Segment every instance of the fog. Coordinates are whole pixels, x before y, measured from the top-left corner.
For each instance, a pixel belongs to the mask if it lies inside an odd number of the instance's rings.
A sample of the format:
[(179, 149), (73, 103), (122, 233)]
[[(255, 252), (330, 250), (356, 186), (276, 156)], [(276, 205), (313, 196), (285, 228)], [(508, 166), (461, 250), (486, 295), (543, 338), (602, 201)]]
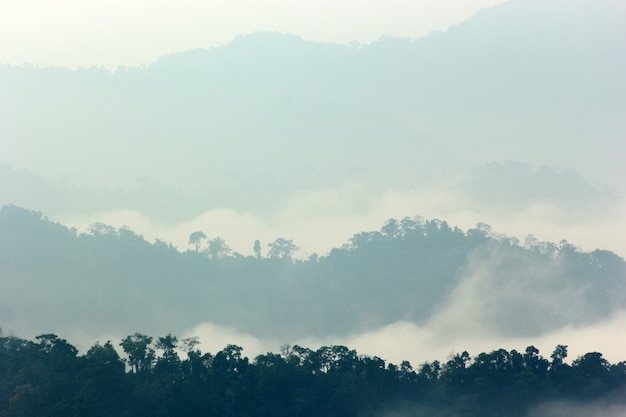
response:
[[(0, 0), (0, 38), (11, 40), (0, 46), (0, 203), (26, 207), (83, 233), (97, 222), (131, 229), (151, 242), (158, 239), (186, 252), (190, 234), (201, 230), (210, 238), (221, 236), (234, 251), (252, 256), (254, 240), (260, 239), (263, 251), (278, 237), (292, 239), (301, 250), (292, 257), (297, 262), (342, 246), (356, 233), (379, 229), (388, 219), (419, 215), (468, 230), (480, 222), (490, 225), (492, 233), (521, 242), (568, 242), (583, 251), (606, 249), (626, 258), (626, 94), (625, 7), (618, 1), (529, 0), (453, 2), (324, 2), (233, 3), (223, 7), (219, 2), (135, 3), (118, 19), (121, 1), (63, 7), (34, 2), (23, 5)], [(591, 284), (545, 290), (560, 265), (526, 264), (511, 253), (491, 247), (474, 252), (459, 275), (459, 284), (425, 322), (396, 321), (370, 329), (325, 337), (267, 338), (203, 317), (183, 329), (170, 324), (166, 309), (149, 319), (180, 338), (199, 336), (202, 350), (215, 353), (227, 344), (240, 344), (249, 358), (294, 343), (312, 348), (336, 343), (397, 363), (408, 359), (414, 366), (466, 350), (473, 354), (500, 348), (521, 350), (534, 344), (546, 358), (557, 344), (569, 345), (570, 361), (585, 352), (600, 351), (611, 362), (623, 361), (626, 310), (604, 315), (602, 300), (588, 301)], [(96, 341), (118, 343), (125, 335), (112, 330), (100, 333), (87, 325), (91, 317), (85, 313), (83, 327), (55, 321), (52, 329), (84, 351)], [(28, 316), (12, 316), (5, 306), (22, 302), (4, 299), (0, 292), (0, 315), (25, 337), (42, 324)], [(547, 404), (528, 417), (576, 416), (568, 404)], [(583, 410), (612, 417), (620, 412), (598, 404)], [(22, 295), (30, 304), (51, 294), (36, 292)], [(37, 19), (29, 21), (33, 4), (42, 7)], [(119, 317), (124, 306), (109, 306)]]
[[(282, 344), (297, 344), (314, 349), (326, 345), (344, 345), (357, 350), (361, 354), (378, 356), (397, 364), (407, 359), (414, 366), (435, 360), (445, 362), (450, 355), (467, 350), (472, 356), (500, 348), (522, 351), (532, 345), (538, 348), (544, 357), (549, 357), (556, 345), (568, 345), (569, 362), (588, 352), (601, 352), (607, 360), (614, 363), (621, 362), (626, 335), (622, 330), (626, 324), (626, 310), (620, 310), (608, 316), (594, 319), (598, 306), (584, 301), (579, 289), (563, 287), (546, 290), (550, 285), (552, 271), (545, 265), (531, 265), (520, 263), (524, 270), (510, 271), (513, 262), (495, 248), (475, 253), (450, 296), (423, 325), (404, 321), (395, 322), (360, 334), (337, 335), (325, 338), (303, 338), (295, 340), (265, 340), (237, 332), (235, 328), (225, 328), (209, 323), (203, 323), (186, 332), (185, 337), (198, 336), (204, 348), (212, 352), (220, 350), (228, 339), (241, 344), (250, 358), (269, 351), (277, 352)], [(502, 267), (508, 272), (506, 280), (502, 278)]]
[[(599, 248), (608, 249), (626, 258), (626, 243), (621, 230), (626, 230), (626, 199), (615, 192), (596, 188), (576, 177), (579, 181), (569, 185), (559, 178), (550, 185), (551, 190), (545, 192), (532, 188), (533, 184), (520, 184), (509, 180), (501, 173), (476, 180), (469, 171), (463, 175), (453, 176), (444, 181), (422, 182), (410, 187), (385, 188), (372, 191), (369, 183), (354, 181), (331, 187), (295, 192), (276, 203), (276, 211), (269, 213), (223, 207), (213, 208), (182, 222), (164, 222), (136, 210), (99, 211), (79, 216), (49, 213), (50, 218), (85, 231), (91, 223), (102, 222), (118, 227), (128, 226), (149, 240), (160, 239), (172, 243), (181, 250), (189, 249), (188, 238), (192, 232), (200, 230), (213, 237), (219, 236), (225, 239), (234, 250), (246, 255), (252, 255), (252, 243), (257, 239), (266, 244), (280, 237), (292, 239), (302, 248), (304, 257), (313, 253), (326, 254), (332, 248), (342, 246), (352, 234), (365, 230), (375, 230), (388, 219), (417, 215), (445, 220), (464, 229), (469, 229), (479, 223), (489, 223), (497, 233), (524, 241), (529, 234), (541, 241), (559, 242), (565, 240), (587, 251)], [(539, 185), (545, 187), (549, 182), (541, 181)], [(485, 190), (487, 182), (491, 190)]]
[[(467, 351), (473, 356), (483, 352), (490, 352), (499, 348), (522, 351), (528, 346), (536, 346), (547, 359), (557, 345), (568, 345), (568, 363), (587, 352), (601, 352), (610, 363), (617, 363), (623, 360), (623, 346), (626, 340), (622, 330), (626, 324), (626, 312), (622, 311), (602, 322), (578, 327), (568, 326), (540, 336), (525, 337), (503, 336), (490, 333), (478, 323), (463, 319), (465, 311), (456, 310), (456, 320), (452, 321), (444, 316), (453, 312), (447, 309), (424, 326), (406, 322), (396, 322), (366, 333), (324, 338), (306, 338), (295, 340), (270, 340), (243, 333), (232, 327), (226, 327), (207, 322), (176, 334), (179, 339), (198, 336), (200, 343), (198, 347), (201, 351), (215, 354), (229, 344), (243, 346), (243, 354), (251, 359), (267, 352), (279, 353), (282, 345), (296, 345), (316, 349), (322, 346), (343, 345), (355, 350), (362, 355), (377, 356), (397, 365), (406, 359), (415, 368), (422, 363), (437, 360), (444, 362), (454, 354)], [(73, 330), (58, 332), (85, 353), (97, 341), (103, 343), (110, 339), (115, 346), (127, 335), (95, 335)]]
[(0, 3), (0, 36), (4, 41), (0, 50), (0, 62), (18, 64), (28, 63), (45, 66), (53, 65), (74, 68), (81, 66), (104, 66), (113, 70), (120, 66), (135, 66), (152, 63), (162, 56), (173, 52), (224, 45), (239, 34), (265, 30), (298, 34), (308, 40), (321, 42), (371, 42), (383, 35), (414, 38), (424, 36), (434, 30), (445, 30), (449, 25), (457, 24), (483, 8), (499, 4), (503, 0), (423, 0), (408, 2), (400, 0), (382, 2), (375, 0), (364, 2), (319, 0), (315, 2), (299, 1), (236, 0), (224, 1), (217, 0), (205, 1), (190, 0), (176, 1), (161, 1), (157, 4), (147, 1), (109, 1), (93, 0), (88, 3), (58, 1), (53, 4), (44, 0), (38, 0), (21, 3), (3, 0)]
[[(351, 332), (320, 337), (298, 337), (278, 336), (267, 338), (239, 330), (236, 326), (227, 326), (211, 322), (202, 322), (188, 328), (161, 326), (162, 334), (173, 333), (180, 338), (199, 337), (201, 351), (215, 353), (230, 343), (244, 347), (244, 354), (250, 358), (269, 352), (279, 352), (282, 345), (298, 345), (314, 349), (330, 345), (343, 345), (357, 350), (359, 354), (379, 357), (396, 364), (408, 359), (415, 368), (422, 363), (437, 360), (444, 362), (453, 354), (467, 351), (472, 355), (500, 349), (523, 351), (527, 346), (535, 345), (547, 359), (557, 345), (568, 345), (568, 363), (588, 352), (601, 352), (606, 359), (613, 363), (622, 362), (626, 334), (622, 331), (626, 323), (626, 310), (620, 309), (607, 314), (601, 310), (610, 303), (586, 296), (585, 292), (592, 290), (592, 284), (580, 286), (573, 282), (568, 285), (554, 286), (556, 275), (561, 273), (559, 264), (523, 262), (519, 253), (508, 251), (501, 246), (489, 246), (475, 251), (460, 274), (459, 283), (424, 323), (397, 321), (362, 332)], [(60, 325), (60, 334), (75, 343), (84, 352), (97, 341), (120, 341), (125, 335), (120, 334), (96, 334), (85, 329), (64, 329)], [(163, 317), (162, 323), (168, 323), (167, 317)]]
[[(450, 355), (467, 350), (473, 355), (501, 348), (521, 351), (533, 344), (547, 358), (558, 344), (569, 346), (569, 361), (588, 352), (602, 352), (605, 358), (614, 363), (621, 362), (626, 335), (622, 330), (626, 324), (626, 310), (620, 311), (598, 320), (590, 320), (598, 307), (582, 300), (579, 289), (559, 288), (545, 291), (553, 272), (544, 265), (517, 264), (525, 267), (516, 272), (509, 269), (514, 262), (494, 249), (476, 253), (448, 299), (424, 325), (400, 321), (364, 333), (330, 337), (325, 339), (307, 338), (296, 340), (262, 340), (208, 323), (199, 325), (185, 334), (199, 336), (205, 347), (212, 351), (221, 349), (220, 345), (229, 338), (241, 343), (251, 357), (269, 351), (277, 352), (280, 345), (287, 344), (316, 348), (325, 345), (340, 344), (348, 346), (363, 354), (378, 356), (397, 364), (407, 359), (415, 366), (424, 362), (436, 360), (445, 361)], [(507, 280), (502, 280), (502, 266), (507, 268)]]
[(585, 417), (589, 416), (600, 417), (619, 417), (625, 415), (626, 411), (626, 406), (604, 401), (597, 401), (592, 403), (572, 402), (555, 402), (542, 405), (529, 412), (528, 417)]

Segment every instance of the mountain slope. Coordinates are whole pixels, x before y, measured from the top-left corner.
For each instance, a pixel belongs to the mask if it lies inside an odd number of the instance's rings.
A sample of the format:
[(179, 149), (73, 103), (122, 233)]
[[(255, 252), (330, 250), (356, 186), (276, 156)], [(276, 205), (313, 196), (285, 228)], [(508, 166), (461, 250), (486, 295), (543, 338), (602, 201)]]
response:
[[(120, 70), (113, 74), (97, 69), (77, 70), (2, 67), (0, 74), (4, 104), (1, 114), (3, 162), (60, 177), (65, 174), (91, 182), (123, 184), (142, 176), (178, 184), (236, 182), (266, 175), (288, 187), (283, 175), (287, 173), (299, 184), (309, 177), (336, 171), (338, 180), (349, 178), (351, 171), (361, 170), (374, 177), (382, 173), (419, 173), (443, 167), (513, 159), (528, 163), (547, 163), (561, 169), (575, 169), (588, 178), (614, 185), (623, 177), (623, 146), (626, 74), (621, 7), (610, 2), (512, 1), (483, 12), (446, 32), (413, 41), (387, 38), (361, 48), (305, 42), (292, 35), (258, 33), (238, 38), (225, 47), (174, 54), (147, 68)], [(585, 157), (591, 153), (599, 156), (593, 160)]]
[(36, 213), (12, 206), (4, 206), (0, 212), (0, 284), (2, 288), (0, 317), (4, 330), (24, 334), (48, 331), (80, 331), (95, 334), (125, 334), (141, 328), (150, 333), (179, 332), (205, 322), (232, 327), (255, 336), (289, 341), (308, 336), (323, 337), (361, 332), (403, 320), (423, 325), (456, 311), (458, 324), (473, 321), (492, 334), (534, 336), (565, 326), (595, 323), (626, 307), (626, 262), (609, 251), (599, 250), (586, 254), (564, 241), (560, 245), (530, 240), (523, 246), (510, 239), (494, 237), (486, 225), (464, 232), (438, 220), (411, 219), (389, 220), (379, 232), (364, 232), (353, 236), (347, 244), (324, 257), (294, 262), (284, 259), (243, 257), (237, 254), (223, 259), (211, 259), (197, 252), (181, 253), (161, 241), (151, 244), (128, 229), (117, 230), (101, 224), (93, 226), (91, 234), (79, 234)]

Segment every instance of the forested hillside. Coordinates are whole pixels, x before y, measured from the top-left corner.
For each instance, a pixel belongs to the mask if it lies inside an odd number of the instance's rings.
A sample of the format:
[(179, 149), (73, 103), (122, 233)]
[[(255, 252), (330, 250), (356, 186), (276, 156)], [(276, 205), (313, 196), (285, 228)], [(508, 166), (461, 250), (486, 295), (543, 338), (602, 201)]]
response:
[(190, 249), (176, 248), (162, 241), (150, 243), (132, 231), (94, 223), (89, 233), (82, 233), (46, 219), (41, 213), (7, 205), (0, 210), (0, 319), (5, 331), (32, 334), (69, 329), (87, 329), (98, 334), (128, 334), (143, 328), (147, 333), (189, 329), (202, 321), (231, 326), (258, 337), (271, 337), (287, 342), (303, 336), (322, 336), (355, 333), (402, 320), (418, 324), (427, 322), (444, 308), (468, 297), (479, 302), (467, 314), (496, 334), (537, 335), (562, 326), (592, 323), (626, 307), (626, 262), (609, 251), (581, 252), (565, 241), (558, 244), (538, 242), (529, 236), (523, 244), (514, 239), (496, 236), (486, 224), (466, 231), (450, 226), (445, 221), (410, 218), (388, 221), (379, 231), (361, 232), (326, 255), (292, 256), (297, 243), (285, 238), (256, 245), (257, 256), (243, 256), (229, 250), (227, 242), (217, 237), (207, 237), (202, 231), (192, 234)]
[[(626, 417), (626, 238), (626, 0), (471, 0), (355, 3), (257, 0), (243, 10), (233, 3), (163, 0), (154, 5), (64, 0), (64, 7), (40, 0), (0, 8), (0, 417), (157, 416), (282, 417)], [(68, 65), (72, 43), (84, 63), (126, 50), (147, 65), (98, 67), (46, 67), (46, 61)], [(39, 51), (33, 65), (2, 57), (26, 53), (29, 44)], [(341, 40), (334, 24), (352, 36), (359, 27), (373, 34), (359, 41)], [(221, 42), (208, 33), (230, 32)], [(305, 29), (313, 21), (322, 38)]]
[(375, 356), (363, 356), (345, 346), (324, 346), (316, 350), (298, 346), (282, 346), (280, 354), (267, 353), (250, 360), (237, 345), (229, 345), (215, 354), (200, 352), (195, 338), (180, 340), (170, 334), (156, 338), (136, 333), (119, 342), (126, 358), (120, 358), (116, 350), (118, 341), (94, 345), (83, 355), (78, 355), (75, 347), (53, 334), (40, 335), (33, 341), (12, 337), (0, 337), (0, 415), (4, 417), (30, 416), (69, 417), (75, 416), (182, 417), (206, 416), (277, 417), (308, 416), (347, 417), (404, 416), (523, 417), (568, 416), (571, 410), (590, 416), (619, 416), (626, 412), (626, 362), (611, 364), (598, 352), (590, 352), (569, 362), (567, 346), (557, 345), (548, 360), (532, 345), (523, 351), (499, 349), (474, 356), (464, 352), (450, 356), (446, 362), (426, 362), (415, 368), (408, 362), (393, 364)]

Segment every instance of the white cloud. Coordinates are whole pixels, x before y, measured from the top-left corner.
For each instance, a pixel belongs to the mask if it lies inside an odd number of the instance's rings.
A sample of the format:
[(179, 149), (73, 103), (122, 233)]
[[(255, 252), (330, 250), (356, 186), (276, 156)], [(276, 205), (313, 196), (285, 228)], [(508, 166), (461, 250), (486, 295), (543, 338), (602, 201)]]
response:
[[(138, 212), (125, 210), (106, 213), (99, 213), (65, 222), (83, 228), (97, 220), (117, 226), (128, 225), (149, 240), (160, 238), (172, 242), (182, 250), (186, 249), (188, 236), (193, 231), (202, 230), (211, 237), (220, 236), (236, 251), (251, 255), (253, 241), (259, 238), (264, 245), (279, 236), (292, 239), (308, 253), (323, 253), (342, 244), (353, 234), (361, 231), (379, 229), (387, 218), (419, 214), (429, 218), (439, 218), (466, 229), (480, 222), (491, 223), (495, 232), (516, 236), (522, 240), (530, 232), (541, 240), (559, 241), (564, 238), (588, 251), (600, 247), (615, 251), (623, 256), (626, 252), (621, 233), (626, 227), (626, 207), (623, 199), (618, 202), (619, 207), (607, 208), (605, 217), (579, 222), (557, 221), (563, 208), (545, 203), (537, 203), (511, 214), (505, 210), (486, 213), (469, 208), (451, 183), (421, 184), (412, 189), (389, 188), (381, 192), (369, 190), (365, 184), (349, 183), (341, 186), (296, 193), (284, 201), (277, 213), (270, 216), (224, 208), (211, 209), (200, 216), (172, 227), (166, 227), (150, 220)], [(199, 336), (202, 342), (201, 350), (215, 353), (230, 343), (243, 346), (245, 355), (251, 358), (268, 351), (277, 352), (283, 343), (298, 344), (314, 349), (322, 345), (343, 344), (355, 349), (362, 354), (377, 355), (395, 363), (408, 359), (414, 366), (424, 361), (443, 360), (451, 353), (467, 350), (473, 355), (499, 348), (523, 350), (527, 346), (535, 344), (547, 358), (557, 344), (569, 345), (571, 359), (591, 351), (601, 351), (612, 363), (624, 360), (621, 348), (626, 342), (626, 312), (622, 311), (602, 321), (582, 326), (561, 327), (537, 337), (523, 337), (511, 332), (504, 336), (490, 315), (498, 312), (492, 286), (497, 278), (493, 269), (498, 258), (479, 258), (466, 272), (466, 278), (432, 319), (422, 326), (407, 322), (396, 322), (364, 333), (330, 337), (322, 339), (308, 338), (297, 340), (267, 340), (211, 323), (200, 324), (184, 332), (180, 337)], [(540, 320), (543, 313), (557, 314), (559, 306), (549, 300), (535, 297), (528, 308), (533, 320)], [(502, 303), (513, 302), (533, 285), (533, 280), (525, 283), (521, 281), (499, 289)], [(533, 268), (534, 276), (541, 276), (543, 271)], [(563, 314), (577, 314), (564, 307)], [(576, 295), (561, 295), (561, 299)]]
[(430, 219), (438, 218), (466, 230), (480, 223), (490, 224), (495, 233), (517, 238), (523, 242), (526, 236), (531, 234), (541, 241), (559, 242), (564, 239), (586, 251), (608, 249), (626, 258), (626, 245), (622, 231), (626, 229), (626, 199), (622, 198), (612, 207), (606, 207), (602, 216), (567, 219), (567, 208), (548, 202), (537, 202), (512, 212), (505, 209), (489, 210), (474, 206), (466, 196), (461, 195), (454, 181), (441, 180), (431, 184), (421, 182), (411, 187), (397, 188), (369, 189), (367, 183), (351, 182), (332, 187), (294, 193), (284, 200), (277, 211), (268, 215), (223, 207), (209, 209), (201, 215), (176, 225), (164, 225), (135, 210), (120, 210), (93, 213), (80, 216), (60, 216), (56, 220), (84, 231), (90, 223), (101, 222), (117, 227), (126, 225), (151, 242), (157, 238), (170, 242), (183, 251), (188, 248), (187, 242), (190, 233), (201, 229), (210, 237), (220, 236), (236, 251), (246, 255), (251, 254), (254, 240), (259, 239), (264, 246), (279, 237), (291, 239), (307, 254), (326, 254), (332, 248), (342, 246), (354, 233), (379, 229), (390, 218), (412, 217), (418, 215)]
[(197, 348), (204, 352), (209, 352), (214, 354), (220, 351), (229, 344), (240, 346), (244, 348), (243, 354), (249, 358), (252, 359), (258, 355), (272, 351), (278, 354), (279, 346), (276, 342), (269, 340), (262, 340), (251, 335), (240, 332), (232, 327), (222, 326), (207, 322), (198, 325), (183, 334), (181, 338), (192, 337), (198, 337), (200, 343)]
[[(170, 330), (180, 339), (197, 336), (200, 343), (198, 347), (202, 352), (215, 354), (231, 343), (243, 347), (243, 355), (251, 359), (268, 352), (279, 353), (281, 344), (299, 345), (315, 350), (322, 346), (335, 345), (345, 345), (363, 355), (377, 356), (396, 364), (408, 359), (415, 369), (419, 364), (436, 360), (445, 362), (450, 355), (467, 350), (472, 356), (500, 348), (522, 351), (528, 346), (533, 345), (548, 359), (556, 345), (568, 345), (568, 360), (571, 361), (588, 352), (599, 352), (613, 364), (624, 360), (623, 347), (626, 343), (626, 335), (623, 331), (626, 326), (626, 311), (619, 311), (610, 318), (594, 324), (580, 327), (565, 327), (539, 337), (503, 337), (475, 330), (475, 326), (464, 326), (442, 321), (437, 316), (423, 327), (403, 320), (359, 334), (321, 338), (308, 337), (295, 340), (276, 340), (260, 338), (240, 331), (233, 327), (223, 326), (208, 322), (200, 323), (190, 329)], [(97, 342), (104, 343), (109, 340), (122, 356), (119, 342), (127, 335), (105, 334), (96, 335), (80, 329), (57, 330), (56, 333), (78, 348), (82, 355)], [(459, 315), (459, 324), (468, 323), (463, 315)], [(36, 334), (19, 334), (20, 337), (33, 338)]]
[[(360, 354), (375, 355), (397, 364), (404, 360), (409, 360), (414, 367), (422, 363), (435, 360), (446, 361), (451, 354), (466, 350), (472, 355), (501, 348), (522, 351), (528, 346), (533, 345), (538, 348), (543, 356), (548, 358), (557, 344), (568, 345), (569, 361), (589, 352), (601, 352), (606, 359), (613, 363), (624, 361), (622, 347), (626, 341), (626, 336), (622, 330), (626, 324), (626, 312), (622, 311), (605, 321), (584, 327), (566, 327), (539, 337), (527, 337), (521, 338), (490, 335), (482, 331), (475, 332), (475, 326), (467, 326), (441, 325), (437, 317), (424, 327), (402, 321), (390, 324), (368, 332), (345, 337), (327, 338), (320, 340), (312, 338), (301, 339), (295, 343), (314, 349), (324, 345), (342, 344), (356, 350)], [(468, 324), (461, 314), (459, 323)]]

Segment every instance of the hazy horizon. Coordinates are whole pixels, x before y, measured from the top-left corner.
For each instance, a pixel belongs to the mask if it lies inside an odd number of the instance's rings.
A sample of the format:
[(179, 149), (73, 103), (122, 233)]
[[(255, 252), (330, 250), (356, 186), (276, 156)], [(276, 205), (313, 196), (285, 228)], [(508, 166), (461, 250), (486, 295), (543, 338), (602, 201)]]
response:
[[(421, 216), (467, 230), (479, 223), (489, 224), (494, 235), (556, 243), (564, 240), (587, 253), (601, 248), (626, 259), (626, 53), (626, 3), (615, 0), (524, 0), (319, 2), (167, 1), (17, 2), (0, 0), (0, 206), (21, 206), (83, 233), (95, 222), (129, 228), (151, 242), (160, 239), (185, 252), (191, 232), (202, 231), (210, 238), (222, 237), (233, 251), (252, 256), (255, 239), (262, 247), (282, 236), (302, 248), (293, 259), (304, 260), (342, 246), (356, 233), (379, 230), (388, 219)], [(553, 275), (500, 252), (478, 252), (467, 258), (455, 277), (463, 280), (422, 324), (403, 320), (356, 328), (350, 333), (277, 340), (203, 316), (183, 328), (166, 328), (167, 308), (148, 318), (152, 327), (184, 337), (200, 335), (204, 350), (215, 351), (227, 343), (242, 343), (246, 356), (277, 349), (283, 344), (340, 344), (393, 361), (443, 360), (454, 351), (538, 346), (546, 357), (557, 343), (569, 345), (572, 359), (588, 350), (600, 351), (611, 361), (622, 361), (626, 307), (604, 316), (595, 316), (604, 306), (579, 302), (595, 282), (535, 295), (533, 283)], [(5, 305), (21, 308), (20, 300), (0, 295), (0, 318), (13, 326), (5, 331), (30, 332), (46, 324), (84, 350), (95, 341), (117, 340), (126, 334), (96, 334), (87, 323), (97, 319), (86, 313), (74, 328), (45, 315), (15, 316)], [(495, 312), (508, 312), (515, 323), (545, 311), (564, 320), (531, 336), (505, 333)], [(22, 291), (24, 305), (39, 297), (48, 302), (53, 293)], [(513, 309), (524, 301), (519, 294), (528, 295), (534, 306), (527, 314)], [(103, 297), (101, 307), (122, 315), (124, 307)], [(22, 285), (10, 272), (0, 278), (3, 285)], [(584, 313), (599, 319), (591, 323), (575, 320)], [(150, 306), (152, 300), (139, 297), (135, 301)]]
[(120, 67), (133, 67), (152, 64), (164, 55), (196, 49), (223, 46), (238, 36), (261, 31), (291, 33), (310, 41), (346, 44), (354, 42), (367, 44), (386, 36), (416, 39), (423, 37), (434, 31), (444, 31), (470, 17), (482, 9), (501, 4), (504, 0), (439, 1), (423, 0), (409, 2), (402, 0), (387, 1), (371, 0), (367, 2), (337, 1), (245, 1), (195, 0), (150, 2), (146, 1), (127, 2), (94, 0), (80, 3), (65, 0), (52, 3), (39, 0), (18, 3), (7, 0), (0, 0), (0, 38), (4, 39), (0, 49), (0, 62), (16, 65), (57, 66), (76, 69), (80, 67), (103, 67), (114, 70)]

